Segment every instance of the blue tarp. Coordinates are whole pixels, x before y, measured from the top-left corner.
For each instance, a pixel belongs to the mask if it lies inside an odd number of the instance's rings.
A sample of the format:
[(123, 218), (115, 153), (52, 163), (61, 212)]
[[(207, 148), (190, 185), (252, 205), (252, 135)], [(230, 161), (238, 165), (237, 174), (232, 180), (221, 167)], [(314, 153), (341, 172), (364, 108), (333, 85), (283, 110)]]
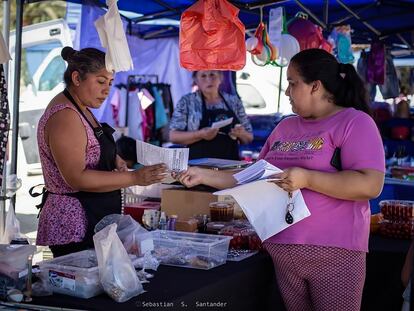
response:
[[(340, 24), (350, 24), (354, 30), (352, 39), (354, 43), (367, 43), (379, 39), (384, 40), (389, 46), (393, 44), (406, 45), (404, 41), (414, 47), (414, 37), (412, 33), (414, 29), (414, 0), (325, 0), (302, 0), (298, 1), (292, 0), (269, 0), (265, 1), (249, 0), (229, 1), (241, 9), (239, 16), (248, 29), (257, 27), (259, 20), (259, 8), (251, 9), (260, 5), (265, 4), (263, 12), (266, 21), (269, 10), (274, 7), (283, 6), (286, 11), (288, 19), (293, 17), (299, 11), (305, 11), (309, 9), (317, 19), (326, 25), (325, 32), (329, 32), (332, 26)], [(193, 0), (118, 0), (118, 9), (138, 13), (143, 15), (133, 21), (138, 21), (165, 18), (179, 20), (181, 12), (197, 1)], [(178, 35), (178, 30), (176, 26), (173, 31), (163, 32), (162, 36)], [(340, 4), (342, 3), (360, 17), (354, 16)], [(378, 33), (373, 32), (363, 22), (370, 24)], [(105, 6), (105, 0), (96, 0), (101, 6)], [(83, 0), (68, 0), (77, 3), (83, 3)], [(153, 31), (152, 27), (144, 27), (149, 31)], [(313, 22), (318, 23), (311, 15), (310, 17)], [(154, 26), (158, 30), (163, 26)], [(324, 12), (328, 12), (327, 17)]]

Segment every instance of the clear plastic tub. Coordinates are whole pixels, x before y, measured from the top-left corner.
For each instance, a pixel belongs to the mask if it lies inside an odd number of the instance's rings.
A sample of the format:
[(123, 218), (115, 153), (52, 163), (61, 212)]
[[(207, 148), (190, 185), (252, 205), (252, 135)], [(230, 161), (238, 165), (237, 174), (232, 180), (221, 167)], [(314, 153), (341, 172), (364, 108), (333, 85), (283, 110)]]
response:
[(255, 231), (251, 225), (247, 222), (239, 221), (227, 226), (220, 230), (219, 234), (229, 236), (233, 238), (230, 242), (230, 249), (236, 249), (255, 250), (259, 250), (261, 247), (261, 243), (260, 239)]
[(379, 223), (379, 230), (378, 230), (381, 235), (392, 238), (403, 239), (410, 239), (414, 238), (414, 221), (396, 221), (388, 220), (384, 219), (383, 221)]
[(0, 245), (0, 299), (6, 299), (8, 291), (11, 289), (17, 289), (23, 291), (27, 288), (26, 287), (28, 274), (27, 266), (28, 268), (28, 257), (33, 255), (36, 249), (36, 247), (32, 245), (10, 245)]
[(98, 265), (95, 250), (86, 250), (56, 258), (51, 260), (40, 263), (40, 268), (43, 276), (47, 278), (53, 292), (83, 298), (90, 298), (103, 293), (103, 289), (100, 283)]
[(153, 236), (155, 257), (160, 260), (161, 264), (168, 265), (207, 270), (223, 264), (226, 262), (231, 237), (207, 234), (172, 231), (165, 231), (157, 230), (152, 232)]
[(381, 212), (384, 216), (384, 218), (388, 220), (409, 221), (414, 221), (414, 201), (402, 200), (384, 200), (379, 203)]

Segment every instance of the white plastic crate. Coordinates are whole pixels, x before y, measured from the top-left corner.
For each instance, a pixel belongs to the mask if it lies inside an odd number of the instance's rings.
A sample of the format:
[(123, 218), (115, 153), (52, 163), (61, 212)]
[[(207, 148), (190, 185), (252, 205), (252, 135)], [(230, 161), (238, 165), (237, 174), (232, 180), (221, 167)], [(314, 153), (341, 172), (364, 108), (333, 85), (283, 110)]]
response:
[(154, 250), (155, 256), (162, 262), (160, 264), (207, 270), (226, 263), (228, 248), (231, 237), (225, 236), (175, 231), (169, 231), (157, 230), (152, 232), (154, 244)]

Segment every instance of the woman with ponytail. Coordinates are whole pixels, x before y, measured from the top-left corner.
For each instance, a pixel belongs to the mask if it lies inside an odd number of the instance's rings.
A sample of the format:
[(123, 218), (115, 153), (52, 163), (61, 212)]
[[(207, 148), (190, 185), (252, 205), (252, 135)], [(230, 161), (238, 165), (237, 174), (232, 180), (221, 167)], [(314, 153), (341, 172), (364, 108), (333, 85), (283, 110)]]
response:
[[(334, 56), (321, 49), (310, 49), (299, 52), (292, 58), (287, 71), (288, 87), (286, 92), (296, 116), (289, 117), (280, 122), (269, 137), (262, 150), (259, 157), (282, 169), (282, 173), (274, 176), (281, 179), (273, 183), (288, 192), (300, 189), (312, 215), (296, 223), (265, 241), (264, 246), (273, 259), (278, 285), (287, 310), (336, 310), (359, 311), (365, 278), (365, 265), (370, 223), (370, 213), (369, 200), (381, 194), (384, 179), (385, 161), (381, 138), (377, 128), (369, 113), (367, 96), (362, 82), (352, 65), (338, 63)], [(233, 187), (236, 183), (231, 173), (210, 171), (191, 167), (187, 172), (180, 174), (177, 178), (188, 187), (200, 184), (205, 184), (219, 188)]]
[(62, 58), (69, 64), (63, 76), (67, 88), (50, 102), (39, 122), (38, 129), (38, 144), (45, 185), (42, 202), (38, 207), (41, 208), (36, 244), (49, 246), (55, 257), (93, 247), (94, 226), (106, 215), (121, 212), (121, 188), (134, 185), (147, 185), (159, 182), (164, 178), (166, 169), (164, 164), (150, 166), (134, 171), (128, 171), (125, 162), (117, 155), (115, 142), (112, 136), (113, 130), (110, 126), (95, 119), (90, 109), (99, 108), (108, 95), (113, 79), (113, 74), (105, 69), (105, 53), (93, 48), (86, 48), (78, 51), (66, 46), (61, 53)]

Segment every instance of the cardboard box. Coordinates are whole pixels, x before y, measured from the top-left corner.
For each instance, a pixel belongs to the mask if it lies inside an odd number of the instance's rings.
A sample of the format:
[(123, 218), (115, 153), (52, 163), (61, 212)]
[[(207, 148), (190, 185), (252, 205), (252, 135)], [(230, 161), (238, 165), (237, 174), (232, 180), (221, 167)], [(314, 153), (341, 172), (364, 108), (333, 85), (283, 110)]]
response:
[(170, 189), (163, 189), (161, 197), (161, 210), (166, 212), (167, 215), (177, 215), (180, 220), (186, 220), (198, 214), (206, 215), (210, 216), (209, 204), (212, 202), (221, 201), (230, 202), (234, 203), (234, 216), (236, 219), (245, 218), (243, 211), (231, 195), (223, 195), (217, 196), (212, 194), (214, 190), (205, 191), (203, 190), (195, 190), (183, 188), (172, 188)]
[(211, 191), (203, 191), (181, 188), (178, 189), (163, 189), (161, 197), (161, 211), (165, 211), (167, 215), (177, 215), (179, 220), (185, 220), (190, 218), (195, 215), (201, 214), (210, 215), (209, 203), (218, 201), (218, 196), (213, 195)]

